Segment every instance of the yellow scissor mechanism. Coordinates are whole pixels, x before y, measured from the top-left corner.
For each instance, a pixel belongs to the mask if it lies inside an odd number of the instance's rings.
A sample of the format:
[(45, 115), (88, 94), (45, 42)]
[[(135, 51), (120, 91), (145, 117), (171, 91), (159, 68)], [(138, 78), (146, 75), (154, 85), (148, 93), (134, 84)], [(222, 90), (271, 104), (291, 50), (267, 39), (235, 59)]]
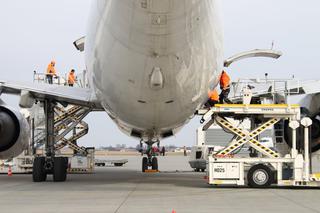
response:
[[(67, 146), (71, 149), (78, 152), (86, 153), (86, 149), (83, 147), (79, 147), (76, 143), (77, 140), (84, 136), (88, 133), (88, 124), (83, 121), (83, 119), (90, 111), (90, 109), (85, 108), (78, 106), (74, 106), (66, 110), (62, 107), (56, 106), (55, 109), (56, 114), (55, 119), (55, 125), (54, 129), (56, 137), (55, 138), (55, 150), (59, 150)], [(67, 137), (72, 130), (73, 132), (72, 136)]]
[(255, 138), (262, 133), (275, 124), (281, 120), (277, 118), (273, 118), (269, 120), (263, 124), (252, 131), (251, 132), (247, 132), (234, 126), (234, 125), (227, 120), (219, 116), (215, 116), (215, 120), (219, 125), (237, 135), (239, 138), (224, 149), (220, 151), (217, 155), (222, 155), (222, 156), (231, 154), (231, 153), (245, 144), (248, 143), (255, 149), (265, 155), (272, 158), (278, 158), (279, 154), (278, 153), (263, 145), (257, 140)]

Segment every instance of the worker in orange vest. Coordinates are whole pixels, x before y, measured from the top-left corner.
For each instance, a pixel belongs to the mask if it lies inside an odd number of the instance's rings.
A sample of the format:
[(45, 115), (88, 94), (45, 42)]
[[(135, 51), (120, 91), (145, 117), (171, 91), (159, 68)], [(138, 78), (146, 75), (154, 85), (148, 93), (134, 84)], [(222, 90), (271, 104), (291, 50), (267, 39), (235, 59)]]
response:
[(210, 90), (208, 93), (208, 96), (209, 98), (206, 104), (204, 105), (209, 108), (213, 107), (217, 104), (219, 103), (219, 95), (216, 89), (212, 89), (214, 90)]
[(220, 79), (220, 86), (221, 92), (219, 100), (220, 104), (223, 104), (224, 102), (229, 104), (233, 103), (228, 99), (228, 96), (230, 92), (230, 78), (228, 74), (223, 70)]
[(46, 75), (47, 81), (49, 84), (53, 84), (53, 78), (54, 76), (57, 77), (55, 66), (56, 62), (55, 64), (55, 61), (51, 61), (47, 68), (47, 72)]
[(68, 85), (71, 87), (73, 87), (76, 81), (75, 70), (73, 69), (69, 72), (68, 77)]

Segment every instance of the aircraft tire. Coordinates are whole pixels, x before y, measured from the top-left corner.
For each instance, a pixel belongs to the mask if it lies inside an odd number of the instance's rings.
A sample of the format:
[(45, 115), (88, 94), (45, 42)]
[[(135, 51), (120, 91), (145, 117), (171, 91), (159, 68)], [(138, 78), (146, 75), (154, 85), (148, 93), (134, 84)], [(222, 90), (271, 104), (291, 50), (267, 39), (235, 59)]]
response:
[(143, 174), (147, 169), (148, 171), (148, 158), (147, 157), (143, 157), (142, 162), (142, 170)]
[(32, 178), (33, 176), (33, 182), (42, 182), (46, 181), (47, 175), (45, 168), (45, 157), (37, 157), (34, 159), (33, 166), (33, 173)]
[(155, 156), (153, 159), (152, 157), (152, 170), (158, 170), (158, 160)]
[(61, 157), (55, 157), (54, 160), (53, 177), (54, 182), (62, 182), (66, 181), (67, 175), (67, 159), (69, 158)]

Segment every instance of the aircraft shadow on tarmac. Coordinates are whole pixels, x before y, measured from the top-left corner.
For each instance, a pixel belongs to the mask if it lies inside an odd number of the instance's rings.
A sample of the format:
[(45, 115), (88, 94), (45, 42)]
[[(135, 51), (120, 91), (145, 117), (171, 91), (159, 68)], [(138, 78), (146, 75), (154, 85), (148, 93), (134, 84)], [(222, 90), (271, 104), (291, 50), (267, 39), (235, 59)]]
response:
[[(216, 186), (208, 185), (204, 179), (205, 173), (199, 173), (183, 171), (182, 172), (176, 171), (166, 171), (159, 173), (145, 173), (135, 170), (130, 170), (123, 168), (116, 168), (109, 167), (105, 168), (98, 168), (94, 174), (69, 174), (66, 183), (54, 183), (51, 176), (48, 176), (47, 181), (41, 184), (41, 186), (54, 184), (62, 187), (69, 185), (73, 187), (92, 187), (97, 188), (100, 186), (118, 186), (143, 184), (148, 185), (157, 185), (161, 189), (160, 185), (171, 185), (178, 187), (204, 189), (221, 189), (225, 190), (230, 189), (237, 189), (241, 190), (246, 189), (250, 189), (252, 188), (247, 187), (225, 186)], [(0, 175), (0, 182), (9, 183), (16, 183), (17, 186), (25, 184), (27, 185), (32, 184), (31, 175), (29, 174), (14, 174), (13, 178), (6, 175)], [(319, 190), (319, 188), (293, 187), (270, 187), (267, 189), (292, 190)], [(120, 186), (118, 190), (123, 190)], [(252, 189), (253, 190), (262, 190), (260, 189)]]

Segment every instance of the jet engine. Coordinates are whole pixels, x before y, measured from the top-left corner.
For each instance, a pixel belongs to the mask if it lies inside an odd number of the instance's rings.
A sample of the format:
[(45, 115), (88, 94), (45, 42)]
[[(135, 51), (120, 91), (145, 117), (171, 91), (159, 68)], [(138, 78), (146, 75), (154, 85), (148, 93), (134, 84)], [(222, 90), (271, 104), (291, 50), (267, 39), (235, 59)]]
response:
[[(310, 140), (310, 147), (312, 152), (316, 152), (316, 151), (320, 150), (320, 94), (311, 94), (313, 95), (308, 95), (302, 99), (300, 103), (301, 109), (301, 117), (308, 117), (312, 119), (313, 123), (311, 127)], [(303, 127), (299, 127), (297, 130), (297, 148), (299, 149), (303, 149), (304, 147), (304, 131)], [(288, 122), (286, 122), (285, 127), (285, 139), (289, 146), (291, 146), (292, 142), (292, 131), (288, 125)]]
[(19, 112), (15, 110), (8, 106), (0, 99), (0, 159), (8, 159), (16, 157), (22, 153), (22, 152), (28, 148), (30, 137), (30, 127), (27, 121), (23, 115)]

